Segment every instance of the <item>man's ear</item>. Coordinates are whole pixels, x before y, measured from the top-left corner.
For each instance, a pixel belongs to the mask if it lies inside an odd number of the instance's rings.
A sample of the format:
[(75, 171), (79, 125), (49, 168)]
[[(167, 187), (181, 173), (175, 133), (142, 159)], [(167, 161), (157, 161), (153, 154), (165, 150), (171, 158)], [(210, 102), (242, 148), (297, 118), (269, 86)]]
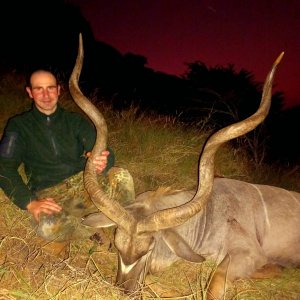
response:
[(61, 87), (58, 83), (57, 89), (57, 93), (59, 97), (61, 92)]
[(31, 88), (27, 86), (26, 89), (27, 92), (30, 98), (33, 99), (33, 97), (32, 93)]

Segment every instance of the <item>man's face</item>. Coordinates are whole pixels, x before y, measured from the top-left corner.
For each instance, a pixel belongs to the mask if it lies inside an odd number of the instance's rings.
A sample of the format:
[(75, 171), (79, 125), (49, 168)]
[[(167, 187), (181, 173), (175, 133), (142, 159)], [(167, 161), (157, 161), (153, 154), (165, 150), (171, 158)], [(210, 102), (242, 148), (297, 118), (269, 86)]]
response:
[(26, 87), (26, 90), (30, 98), (32, 98), (38, 110), (43, 113), (47, 115), (51, 114), (56, 111), (58, 99), (60, 94), (60, 87), (57, 83), (56, 79), (52, 73), (44, 71), (37, 71), (32, 74), (30, 79), (31, 87)]

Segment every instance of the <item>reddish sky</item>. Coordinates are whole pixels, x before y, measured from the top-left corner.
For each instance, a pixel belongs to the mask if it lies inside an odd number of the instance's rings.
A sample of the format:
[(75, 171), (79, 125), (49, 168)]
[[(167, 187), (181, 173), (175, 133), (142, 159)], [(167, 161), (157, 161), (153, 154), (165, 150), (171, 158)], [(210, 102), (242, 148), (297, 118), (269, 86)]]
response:
[(254, 73), (256, 81), (263, 81), (273, 62), (282, 50), (286, 52), (278, 71), (275, 82), (277, 90), (284, 92), (286, 97), (286, 106), (300, 105), (300, 0), (203, 0), (76, 0), (72, 2), (79, 5), (83, 14), (90, 24), (97, 40), (108, 43), (124, 54), (129, 52), (145, 56), (148, 60), (148, 67), (170, 74), (181, 75), (186, 71), (185, 62), (202, 61), (209, 66), (233, 64), (238, 72), (242, 68)]

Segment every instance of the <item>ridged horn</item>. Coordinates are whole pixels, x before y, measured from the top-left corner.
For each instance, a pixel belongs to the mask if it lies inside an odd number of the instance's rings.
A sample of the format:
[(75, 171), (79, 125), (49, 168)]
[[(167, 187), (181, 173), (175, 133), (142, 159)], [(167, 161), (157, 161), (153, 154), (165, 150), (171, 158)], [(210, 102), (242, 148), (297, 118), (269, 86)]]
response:
[(210, 196), (212, 190), (214, 179), (214, 161), (215, 155), (220, 146), (226, 142), (245, 134), (256, 128), (266, 117), (269, 111), (271, 104), (272, 92), (272, 88), (275, 71), (285, 52), (282, 52), (275, 61), (271, 69), (266, 78), (263, 89), (262, 97), (259, 108), (255, 113), (246, 119), (237, 123), (228, 126), (218, 131), (209, 138), (205, 144), (199, 160), (199, 164), (198, 168), (199, 172), (198, 182), (198, 186), (195, 196), (188, 202), (180, 206), (156, 212), (140, 221), (137, 226), (138, 232), (143, 232), (156, 231), (176, 226), (182, 224), (201, 210), (206, 204)]
[(97, 176), (94, 164), (92, 162), (95, 156), (101, 154), (107, 147), (107, 125), (105, 119), (100, 111), (91, 102), (88, 98), (84, 96), (79, 87), (78, 83), (82, 68), (84, 55), (83, 46), (82, 35), (80, 32), (79, 39), (79, 43), (77, 59), (69, 81), (69, 90), (75, 102), (87, 115), (95, 125), (97, 132), (96, 142), (93, 148), (92, 153), (87, 162), (84, 172), (84, 185), (96, 207), (119, 226), (128, 232), (132, 232), (132, 228), (136, 223), (135, 218), (116, 201), (108, 196), (102, 189), (97, 180)]

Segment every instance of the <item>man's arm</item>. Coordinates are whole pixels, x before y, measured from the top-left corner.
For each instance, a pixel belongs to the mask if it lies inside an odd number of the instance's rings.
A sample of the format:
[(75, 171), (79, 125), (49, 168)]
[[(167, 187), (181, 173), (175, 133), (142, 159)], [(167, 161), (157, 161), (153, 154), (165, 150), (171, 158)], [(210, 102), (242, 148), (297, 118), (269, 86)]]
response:
[(24, 182), (18, 170), (18, 169), (21, 164), (21, 156), (22, 148), (17, 132), (9, 131), (5, 132), (3, 138), (0, 143), (0, 186), (8, 197), (19, 207), (22, 209), (26, 209), (26, 206), (30, 200), (32, 196), (31, 192), (27, 186)]

